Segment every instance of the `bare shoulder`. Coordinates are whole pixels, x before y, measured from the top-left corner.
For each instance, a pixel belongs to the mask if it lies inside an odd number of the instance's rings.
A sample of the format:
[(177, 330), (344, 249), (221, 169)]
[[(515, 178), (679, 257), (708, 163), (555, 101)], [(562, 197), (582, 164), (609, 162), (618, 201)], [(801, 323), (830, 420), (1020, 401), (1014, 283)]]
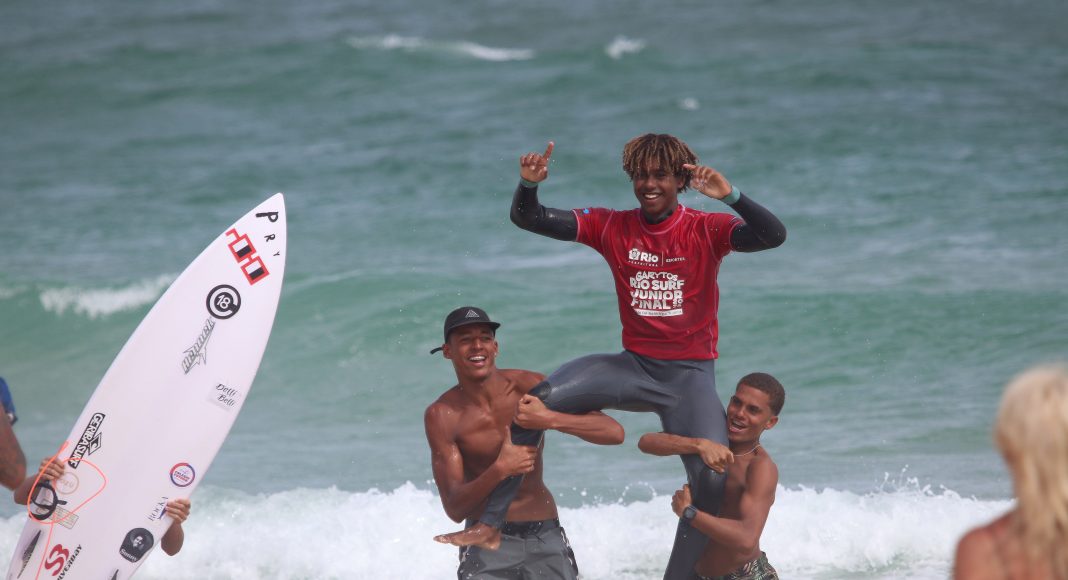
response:
[(757, 451), (749, 462), (746, 473), (746, 485), (751, 488), (761, 490), (769, 491), (773, 494), (778, 482), (778, 469), (776, 464), (769, 453), (761, 446)]
[(500, 372), (516, 385), (517, 390), (523, 394), (526, 394), (546, 378), (543, 374), (532, 371), (520, 369), (501, 369)]
[(441, 395), (441, 396), (427, 407), (424, 414), (424, 423), (427, 428), (433, 426), (442, 427), (455, 420), (460, 415), (456, 412), (460, 410), (459, 391), (458, 387), (454, 386)]
[(1000, 519), (987, 525), (975, 528), (964, 535), (958, 543), (954, 561), (954, 578), (958, 580), (979, 580), (995, 577), (994, 571), (1001, 571), (1001, 563), (996, 561), (996, 547), (994, 537), (995, 532), (999, 526)]

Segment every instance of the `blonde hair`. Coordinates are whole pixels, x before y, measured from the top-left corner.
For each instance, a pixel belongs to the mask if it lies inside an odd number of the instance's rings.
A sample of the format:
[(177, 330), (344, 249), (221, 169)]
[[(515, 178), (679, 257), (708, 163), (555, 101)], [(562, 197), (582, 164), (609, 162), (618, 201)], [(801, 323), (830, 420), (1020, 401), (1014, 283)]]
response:
[(1068, 580), (1068, 462), (1068, 368), (1063, 365), (1048, 365), (1031, 369), (1018, 376), (1006, 387), (997, 417), (994, 433), (995, 442), (1011, 470), (1017, 502), (1012, 524), (1030, 558), (1037, 563), (1049, 562), (1055, 577)]

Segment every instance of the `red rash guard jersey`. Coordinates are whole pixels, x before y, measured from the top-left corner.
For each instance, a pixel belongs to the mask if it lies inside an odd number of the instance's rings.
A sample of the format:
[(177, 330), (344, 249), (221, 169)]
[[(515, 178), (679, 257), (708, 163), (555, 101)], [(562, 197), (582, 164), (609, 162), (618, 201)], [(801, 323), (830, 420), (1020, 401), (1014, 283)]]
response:
[(717, 357), (718, 322), (717, 315), (719, 295), (717, 277), (721, 261), (731, 250), (730, 239), (733, 229), (742, 223), (741, 219), (729, 214), (701, 212), (680, 205), (668, 219), (658, 224), (646, 223), (639, 209), (620, 211), (602, 208), (573, 209), (578, 222), (577, 241), (593, 248), (603, 256), (610, 267), (616, 287), (624, 348), (641, 355), (662, 360), (713, 359)]

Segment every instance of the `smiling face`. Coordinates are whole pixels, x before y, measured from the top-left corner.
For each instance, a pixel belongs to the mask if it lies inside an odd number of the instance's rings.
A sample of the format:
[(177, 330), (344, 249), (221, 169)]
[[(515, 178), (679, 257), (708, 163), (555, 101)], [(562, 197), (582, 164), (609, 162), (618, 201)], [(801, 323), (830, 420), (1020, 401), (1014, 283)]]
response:
[(633, 190), (642, 211), (648, 221), (655, 223), (663, 219), (678, 207), (678, 197), (685, 187), (685, 180), (672, 172), (659, 167), (652, 167), (634, 172), (631, 176)]
[(457, 328), (450, 332), (448, 339), (443, 348), (443, 355), (452, 361), (458, 378), (476, 380), (487, 377), (495, 368), (495, 359), (498, 353), (498, 344), (495, 339), (494, 330), (489, 324), (471, 324)]
[(684, 169), (684, 165), (691, 164), (696, 165), (698, 161), (696, 156), (685, 143), (672, 135), (647, 133), (632, 139), (625, 144), (622, 157), (624, 171), (631, 179), (636, 196), (646, 219), (652, 223), (658, 223), (667, 217), (678, 206), (678, 196), (689, 184), (690, 172)]
[(738, 385), (735, 394), (731, 397), (726, 410), (727, 416), (728, 438), (732, 444), (747, 444), (757, 442), (764, 431), (773, 427), (778, 421), (778, 416), (774, 415), (770, 403), (770, 396), (766, 393), (743, 383)]

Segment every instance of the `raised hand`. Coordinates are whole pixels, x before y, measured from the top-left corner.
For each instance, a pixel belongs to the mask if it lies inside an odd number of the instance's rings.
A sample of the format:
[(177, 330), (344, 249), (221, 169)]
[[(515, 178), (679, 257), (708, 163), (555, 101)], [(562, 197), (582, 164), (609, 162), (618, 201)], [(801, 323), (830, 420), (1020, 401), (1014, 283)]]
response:
[(496, 461), (508, 476), (525, 474), (533, 471), (537, 453), (537, 448), (532, 446), (514, 445), (511, 440), (510, 427), (506, 427), (504, 438), (499, 454)]
[(546, 179), (548, 175), (548, 167), (554, 146), (554, 142), (550, 141), (544, 153), (542, 154), (531, 152), (524, 155), (520, 158), (520, 177), (527, 181), (537, 183)]
[(692, 172), (690, 184), (695, 189), (710, 198), (720, 200), (726, 197), (731, 193), (732, 187), (725, 177), (714, 169), (704, 166), (689, 164), (683, 164), (683, 168)]

